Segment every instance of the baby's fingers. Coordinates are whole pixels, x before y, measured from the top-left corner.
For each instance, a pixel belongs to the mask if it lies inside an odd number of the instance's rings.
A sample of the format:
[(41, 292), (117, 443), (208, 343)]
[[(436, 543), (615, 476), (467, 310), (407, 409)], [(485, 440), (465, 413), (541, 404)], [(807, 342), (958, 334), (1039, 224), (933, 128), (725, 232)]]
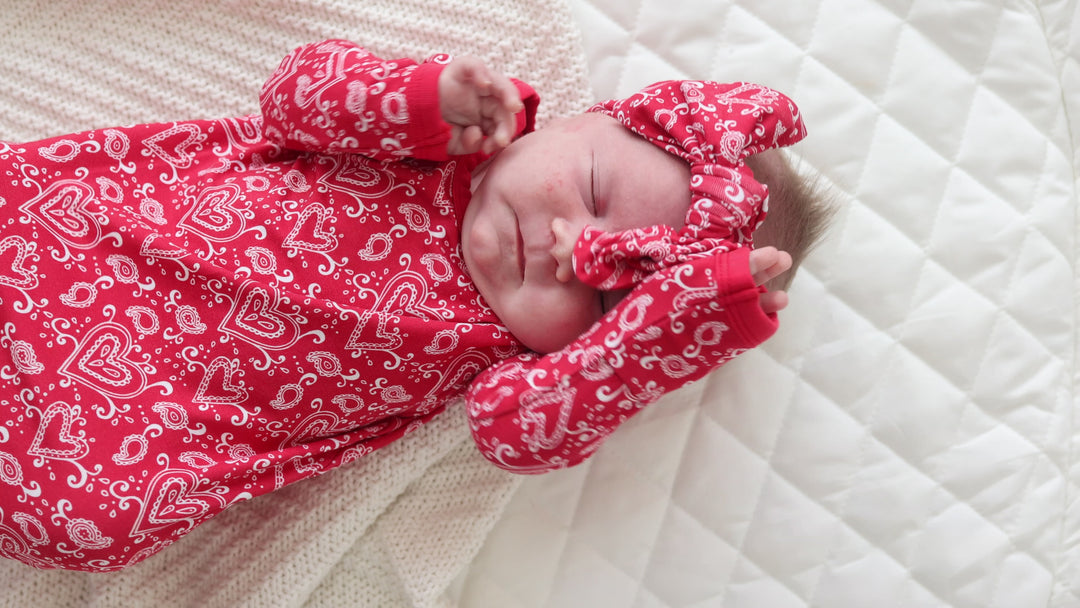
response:
[(483, 142), (483, 134), (479, 126), (474, 125), (466, 127), (456, 126), (452, 127), (451, 134), (451, 138), (448, 143), (447, 152), (451, 155), (462, 155), (474, 153), (480, 150)]
[(485, 103), (483, 125), (484, 132), (487, 137), (484, 142), (484, 152), (492, 153), (499, 149), (506, 147), (512, 139), (516, 129), (516, 122), (515, 113), (511, 111), (504, 105), (493, 100)]
[(485, 99), (483, 110), (484, 117), (489, 123), (485, 127), (485, 132), (489, 138), (485, 143), (485, 151), (490, 153), (507, 146), (512, 139), (516, 128), (516, 114), (524, 108), (517, 88), (510, 79), (498, 72), (490, 72), (491, 84), (489, 88), (489, 96)]
[(766, 314), (770, 314), (778, 312), (786, 307), (788, 303), (788, 297), (786, 291), (774, 291), (762, 293), (759, 297), (760, 306)]
[(792, 263), (792, 258), (787, 252), (779, 250), (771, 246), (753, 250), (750, 254), (749, 259), (750, 271), (756, 285), (762, 285), (790, 270)]
[(510, 79), (500, 72), (496, 71), (490, 71), (489, 75), (491, 82), (489, 90), (491, 96), (497, 99), (502, 109), (512, 115), (524, 109), (524, 106), (517, 88)]
[(511, 113), (515, 113), (524, 108), (517, 88), (510, 79), (500, 72), (489, 67), (480, 59), (472, 56), (465, 56), (460, 58), (461, 80), (472, 85), (478, 96), (493, 99)]
[(483, 61), (478, 58), (468, 55), (457, 57), (451, 65), (457, 70), (456, 77), (461, 83), (471, 85), (479, 93), (487, 95), (492, 85), (492, 77)]

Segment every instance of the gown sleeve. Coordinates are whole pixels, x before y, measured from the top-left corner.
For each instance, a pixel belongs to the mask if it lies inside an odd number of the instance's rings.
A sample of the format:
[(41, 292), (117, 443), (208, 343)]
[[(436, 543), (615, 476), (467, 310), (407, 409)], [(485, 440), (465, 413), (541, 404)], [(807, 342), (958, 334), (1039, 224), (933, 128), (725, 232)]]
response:
[[(435, 55), (421, 63), (408, 59), (383, 60), (350, 41), (329, 40), (302, 46), (286, 56), (263, 87), (260, 96), (264, 136), (271, 142), (286, 148), (319, 153), (356, 153), (378, 160), (399, 160), (407, 157), (437, 161), (451, 160), (445, 149), (451, 134), (450, 126), (442, 119), (438, 94), (438, 77), (452, 58), (448, 55)], [(539, 98), (528, 84), (514, 80), (526, 108), (517, 115), (516, 136), (532, 130)]]
[(466, 400), (471, 431), (481, 454), (501, 468), (520, 473), (540, 473), (577, 464), (592, 454), (612, 431), (648, 404), (710, 372), (741, 353), (762, 343), (779, 327), (775, 314), (765, 314), (758, 301), (763, 289), (755, 285), (749, 271), (749, 247), (740, 247), (733, 251), (699, 258), (656, 272), (645, 280), (587, 332), (562, 350), (546, 355), (526, 353), (504, 361), (478, 374), (467, 391)]

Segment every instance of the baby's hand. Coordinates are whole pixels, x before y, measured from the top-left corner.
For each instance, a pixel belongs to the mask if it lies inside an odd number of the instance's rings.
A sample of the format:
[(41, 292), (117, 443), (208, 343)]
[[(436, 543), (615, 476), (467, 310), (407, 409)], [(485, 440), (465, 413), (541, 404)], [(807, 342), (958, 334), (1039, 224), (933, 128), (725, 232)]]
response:
[(465, 56), (455, 58), (441, 73), (438, 83), (442, 118), (452, 127), (451, 138), (446, 149), (449, 155), (469, 154), (479, 151), (490, 154), (508, 145), (513, 137), (516, 126), (515, 114), (524, 108), (518, 90), (506, 76), (489, 68), (479, 58)]
[[(792, 257), (786, 252), (770, 246), (753, 250), (750, 254), (749, 259), (750, 271), (756, 285), (762, 285), (788, 271), (792, 265)], [(788, 297), (785, 291), (779, 290), (761, 293), (760, 302), (763, 311), (769, 314), (777, 312), (786, 307), (788, 303)]]

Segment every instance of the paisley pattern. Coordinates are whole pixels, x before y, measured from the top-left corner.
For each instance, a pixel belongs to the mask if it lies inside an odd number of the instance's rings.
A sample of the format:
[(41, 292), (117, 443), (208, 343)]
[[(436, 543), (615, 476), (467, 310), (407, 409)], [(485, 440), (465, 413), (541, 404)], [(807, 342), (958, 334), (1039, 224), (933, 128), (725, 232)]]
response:
[(488, 369), (471, 386), (467, 396), (472, 432), (485, 457), (503, 468), (532, 474), (575, 464), (589, 455), (622, 422), (663, 395), (701, 377), (768, 338), (777, 328), (775, 315), (766, 315), (759, 306), (759, 289), (750, 277), (748, 261), (753, 232), (764, 218), (769, 193), (742, 161), (749, 155), (795, 143), (806, 135), (796, 104), (780, 93), (756, 84), (685, 81), (666, 81), (652, 84), (628, 98), (600, 103), (589, 110), (609, 115), (651, 143), (689, 162), (691, 201), (684, 227), (645, 226), (611, 234), (587, 227), (574, 247), (574, 272), (581, 281), (601, 289), (634, 288), (632, 292), (587, 333), (561, 351), (542, 357), (526, 353)]
[(749, 275), (749, 247), (702, 257), (652, 273), (584, 335), (560, 351), (544, 356), (526, 352), (488, 368), (473, 381), (466, 395), (472, 434), (483, 455), (501, 468), (521, 473), (540, 473), (574, 465), (591, 455), (612, 431), (643, 408), (664, 395), (702, 377), (772, 335), (778, 326), (775, 314), (764, 314), (759, 303), (760, 290)]
[[(338, 466), (400, 438), (443, 410), (449, 399), (464, 393), (479, 451), (500, 467), (533, 473), (576, 463), (590, 455), (606, 435), (639, 408), (769, 337), (776, 319), (761, 313), (743, 246), (728, 254), (705, 256), (655, 272), (578, 341), (549, 356), (523, 353), (473, 288), (461, 257), (458, 220), (469, 198), (470, 173), (481, 157), (447, 158), (448, 129), (438, 114), (436, 82), (446, 55), (418, 64), (408, 60), (385, 61), (350, 43), (334, 40), (302, 47), (286, 57), (262, 89), (262, 116), (114, 128), (26, 144), (0, 143), (0, 554), (37, 567), (111, 571), (145, 559), (228, 506)], [(517, 83), (527, 105), (518, 132), (531, 128), (537, 97), (525, 84)]]
[[(384, 61), (349, 43), (330, 41), (301, 48), (287, 58), (263, 90), (264, 116), (104, 129), (28, 144), (0, 144), (0, 554), (37, 566), (103, 571), (118, 569), (154, 553), (229, 505), (324, 471), (393, 441), (434, 416), (482, 369), (521, 350), (481, 300), (464, 271), (458, 240), (458, 215), (468, 202), (471, 169), (479, 158), (445, 158), (447, 130), (426, 99), (446, 57), (423, 64)], [(438, 149), (430, 160), (381, 161)], [(347, 149), (377, 159), (331, 153)]]
[(593, 106), (589, 111), (607, 114), (657, 147), (686, 160), (691, 166), (691, 203), (681, 230), (665, 226), (650, 226), (609, 234), (588, 227), (574, 249), (575, 274), (584, 282), (603, 289), (630, 288), (655, 271), (704, 255), (710, 255), (753, 244), (753, 234), (766, 215), (769, 188), (756, 180), (744, 161), (747, 157), (771, 149), (792, 145), (805, 138), (806, 130), (797, 106), (791, 99), (777, 91), (756, 84), (689, 81), (662, 81), (648, 86), (626, 99), (610, 100)]

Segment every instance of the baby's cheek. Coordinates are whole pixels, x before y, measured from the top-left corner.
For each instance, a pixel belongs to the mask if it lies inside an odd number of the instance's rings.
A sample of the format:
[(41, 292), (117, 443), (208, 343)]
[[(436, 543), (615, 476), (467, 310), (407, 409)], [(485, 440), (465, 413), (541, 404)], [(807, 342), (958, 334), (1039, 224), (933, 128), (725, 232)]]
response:
[(573, 338), (582, 333), (602, 315), (600, 293), (574, 279), (570, 282), (528, 290), (522, 290), (518, 293), (519, 311), (531, 310), (531, 320), (533, 324), (543, 327), (546, 331), (569, 335)]
[(554, 172), (548, 174), (543, 181), (543, 191), (549, 196), (555, 196), (565, 188), (565, 177), (560, 173)]

